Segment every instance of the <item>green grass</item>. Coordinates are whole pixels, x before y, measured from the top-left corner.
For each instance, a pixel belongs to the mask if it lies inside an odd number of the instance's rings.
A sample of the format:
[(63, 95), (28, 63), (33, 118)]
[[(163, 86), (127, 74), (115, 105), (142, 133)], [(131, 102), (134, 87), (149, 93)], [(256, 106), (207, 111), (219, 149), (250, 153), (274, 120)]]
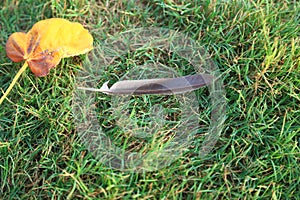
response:
[[(72, 97), (76, 75), (80, 69), (85, 56), (65, 59), (44, 78), (35, 77), (28, 69), (22, 76), (0, 108), (0, 199), (7, 199), (241, 199), (300, 199), (300, 155), (299, 151), (300, 129), (300, 2), (291, 0), (278, 1), (274, 0), (245, 1), (241, 0), (227, 1), (223, 0), (191, 1), (176, 0), (166, 1), (118, 1), (54, 0), (46, 2), (39, 0), (5, 0), (0, 3), (0, 89), (4, 93), (22, 63), (13, 63), (6, 57), (5, 44), (9, 35), (17, 31), (28, 31), (36, 21), (53, 17), (60, 17), (81, 23), (93, 34), (96, 44), (116, 33), (138, 27), (149, 26), (163, 27), (181, 31), (188, 34), (206, 48), (220, 69), (226, 90), (227, 114), (224, 130), (213, 151), (204, 160), (197, 157), (198, 148), (192, 146), (187, 153), (169, 166), (157, 171), (140, 173), (122, 172), (108, 168), (96, 159), (81, 142), (77, 133), (72, 112)], [(113, 124), (113, 119), (104, 120), (101, 115), (108, 115), (110, 106), (109, 97), (105, 95), (98, 95), (100, 117), (103, 126)], [(130, 65), (121, 63), (119, 68), (110, 68), (104, 73), (103, 82), (112, 79), (116, 80), (129, 70)], [(160, 97), (133, 99), (132, 103), (141, 115), (149, 111), (143, 102), (150, 105), (161, 101)], [(121, 142), (126, 139), (126, 135), (122, 135), (111, 126), (107, 131), (118, 138)]]

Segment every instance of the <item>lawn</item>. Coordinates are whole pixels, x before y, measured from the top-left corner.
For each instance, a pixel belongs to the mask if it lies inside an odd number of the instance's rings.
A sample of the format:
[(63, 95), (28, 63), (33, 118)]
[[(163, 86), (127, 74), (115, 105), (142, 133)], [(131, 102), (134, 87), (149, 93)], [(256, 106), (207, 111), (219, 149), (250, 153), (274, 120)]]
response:
[[(166, 28), (186, 34), (205, 48), (219, 69), (226, 96), (226, 117), (220, 137), (210, 153), (204, 157), (199, 157), (201, 142), (210, 120), (208, 107), (207, 88), (203, 88), (196, 93), (200, 109), (200, 128), (198, 136), (181, 156), (168, 165), (157, 170), (137, 172), (114, 169), (106, 165), (83, 144), (75, 119), (73, 105), (77, 78), (83, 68), (88, 55), (83, 55), (65, 59), (45, 77), (36, 77), (28, 68), (22, 75), (6, 99), (0, 106), (0, 199), (300, 199), (300, 48), (300, 3), (295, 0), (278, 1), (274, 0), (209, 0), (203, 1), (173, 0), (136, 1), (56, 0), (47, 1), (37, 0), (5, 0), (0, 2), (0, 96), (6, 90), (23, 63), (13, 63), (6, 55), (5, 44), (11, 33), (20, 31), (27, 32), (39, 20), (57, 17), (79, 22), (93, 35), (95, 47), (100, 44), (112, 35), (135, 28), (152, 26)], [(136, 63), (156, 59), (166, 65), (187, 74), (190, 70), (181, 68), (187, 64), (166, 53), (153, 50), (144, 52), (133, 52), (116, 60), (114, 65), (102, 69), (103, 76), (99, 84), (109, 80), (116, 81), (129, 72)], [(96, 94), (96, 102), (99, 124), (105, 133), (116, 139), (117, 144), (136, 151), (146, 151), (152, 148), (147, 139), (138, 142), (115, 125), (116, 120), (111, 111), (113, 104), (109, 95)], [(128, 98), (130, 102), (131, 117), (136, 120), (137, 126), (148, 127), (149, 121), (144, 122), (144, 117), (148, 117), (149, 107), (153, 105), (162, 105), (169, 106), (170, 118), (176, 120), (178, 116), (178, 109), (183, 107), (175, 96), (146, 96)], [(162, 148), (165, 141), (163, 133), (156, 142), (156, 148)]]

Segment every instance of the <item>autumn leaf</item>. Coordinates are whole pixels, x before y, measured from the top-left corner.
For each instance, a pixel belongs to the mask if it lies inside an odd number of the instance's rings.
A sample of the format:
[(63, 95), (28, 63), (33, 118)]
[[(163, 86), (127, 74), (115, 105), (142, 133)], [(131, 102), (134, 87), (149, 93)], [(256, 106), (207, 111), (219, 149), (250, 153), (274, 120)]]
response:
[(86, 53), (92, 49), (93, 39), (89, 33), (81, 24), (70, 22), (67, 20), (59, 18), (53, 18), (51, 19), (43, 20), (36, 23), (27, 34), (19, 32), (12, 34), (9, 38), (6, 44), (6, 49), (7, 55), (12, 61), (17, 62), (25, 60), (28, 64), (33, 73), (37, 76), (44, 76), (48, 74), (50, 69), (59, 64), (61, 58), (73, 56)]
[(29, 66), (32, 72), (39, 77), (45, 76), (49, 73), (50, 69), (58, 65), (62, 58), (74, 56), (86, 53), (93, 48), (93, 38), (87, 30), (79, 23), (75, 22), (71, 22), (65, 19), (57, 18), (52, 18), (37, 22), (28, 33), (17, 32), (12, 34), (8, 39), (6, 46), (6, 51), (7, 55), (12, 61), (17, 62), (25, 61), (24, 65), (19, 71), (4, 95), (0, 98), (0, 104), (1, 104), (19, 77), (25, 70)]

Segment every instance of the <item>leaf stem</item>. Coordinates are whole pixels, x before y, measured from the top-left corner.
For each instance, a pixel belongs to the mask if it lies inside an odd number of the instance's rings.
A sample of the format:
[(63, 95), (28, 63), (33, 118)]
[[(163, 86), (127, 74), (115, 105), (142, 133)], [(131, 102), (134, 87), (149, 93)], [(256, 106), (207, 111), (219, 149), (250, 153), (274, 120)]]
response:
[(10, 92), (13, 87), (14, 86), (21, 75), (26, 69), (28, 66), (27, 62), (25, 62), (21, 68), (15, 76), (8, 88), (1, 98), (0, 101), (0, 106), (4, 100)]

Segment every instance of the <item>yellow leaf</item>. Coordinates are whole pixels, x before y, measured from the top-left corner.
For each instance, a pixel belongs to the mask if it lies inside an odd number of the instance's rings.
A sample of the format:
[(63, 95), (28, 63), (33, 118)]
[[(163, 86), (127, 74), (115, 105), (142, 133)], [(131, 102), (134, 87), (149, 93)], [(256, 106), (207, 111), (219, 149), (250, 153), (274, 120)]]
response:
[(17, 73), (9, 87), (0, 99), (0, 104), (3, 102), (20, 76), (26, 69), (28, 65), (32, 72), (37, 76), (45, 76), (49, 73), (50, 69), (58, 65), (61, 59), (61, 58), (73, 56), (86, 53), (93, 48), (93, 38), (85, 28), (80, 24), (76, 22), (71, 22), (67, 20), (59, 18), (52, 18), (37, 22), (27, 34), (21, 32), (13, 33), (8, 39), (6, 46), (6, 51), (7, 55), (12, 61), (17, 62), (25, 61), (24, 65)]
[(67, 20), (59, 18), (52, 18), (37, 22), (27, 34), (19, 32), (12, 34), (9, 38), (6, 44), (6, 49), (7, 55), (13, 62), (18, 62), (26, 60), (32, 72), (37, 76), (44, 76), (48, 74), (50, 69), (56, 66), (60, 62), (61, 58), (79, 55), (86, 53), (93, 48), (93, 38), (85, 28), (80, 24), (76, 22), (71, 22)]

